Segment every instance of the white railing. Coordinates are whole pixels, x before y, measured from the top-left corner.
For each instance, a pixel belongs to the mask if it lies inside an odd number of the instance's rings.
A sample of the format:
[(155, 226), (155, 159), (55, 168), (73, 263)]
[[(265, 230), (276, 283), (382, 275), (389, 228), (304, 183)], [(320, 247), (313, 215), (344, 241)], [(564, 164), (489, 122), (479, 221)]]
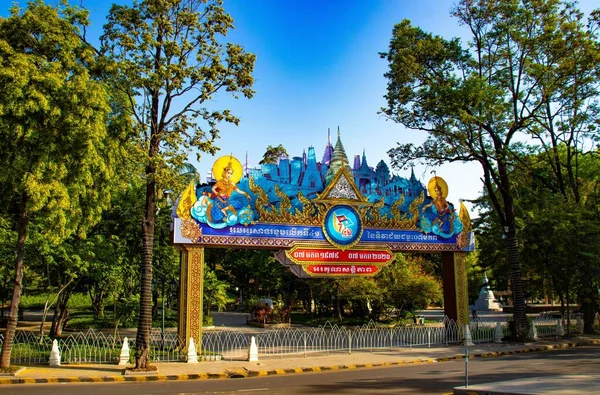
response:
[(377, 325), (372, 322), (361, 327), (351, 328), (328, 324), (314, 328), (277, 328), (255, 333), (240, 333), (228, 331), (212, 331), (204, 333), (201, 344), (206, 355), (205, 359), (241, 360), (247, 358), (248, 348), (251, 336), (255, 337), (260, 357), (306, 356), (313, 355), (321, 355), (338, 352), (351, 353), (355, 351), (371, 351), (404, 347), (412, 347), (455, 344), (462, 342), (462, 332), (453, 321), (446, 320), (433, 325), (421, 326), (389, 327)]
[[(272, 357), (326, 355), (332, 353), (351, 353), (357, 351), (391, 350), (401, 348), (443, 346), (461, 344), (465, 336), (464, 329), (451, 320), (445, 319), (435, 324), (389, 327), (370, 323), (360, 327), (351, 328), (328, 324), (315, 328), (304, 327), (272, 329), (250, 332), (239, 332), (224, 328), (204, 332), (200, 341), (196, 340), (198, 350), (200, 350), (199, 359), (207, 361), (226, 360), (247, 360), (251, 336), (255, 337), (260, 358)], [(73, 334), (58, 340), (62, 363), (117, 363), (123, 342), (120, 336), (114, 337), (100, 332), (90, 331)], [(11, 354), (11, 362), (20, 365), (47, 364), (52, 346), (52, 340), (48, 337), (41, 338), (33, 332), (17, 331)], [(156, 328), (151, 335), (151, 360), (157, 362), (186, 361), (186, 356), (182, 341), (172, 332), (163, 333)], [(473, 343), (494, 342), (497, 323), (478, 319), (468, 325)], [(558, 319), (537, 317), (532, 320), (536, 328), (538, 338), (559, 336)], [(131, 356), (135, 351), (135, 339), (129, 339)], [(502, 324), (504, 336), (508, 335), (508, 326), (506, 322)], [(0, 346), (5, 338), (0, 334)]]
[[(61, 362), (65, 364), (79, 364), (84, 363), (97, 364), (118, 362), (120, 351), (123, 345), (123, 340), (120, 336), (116, 337), (92, 330), (85, 332), (74, 333), (62, 338), (57, 338), (61, 357)], [(52, 339), (47, 336), (41, 337), (36, 333), (28, 331), (16, 331), (11, 352), (11, 363), (18, 365), (35, 365), (48, 363), (52, 346)], [(153, 330), (151, 337), (150, 357), (154, 362), (163, 361), (181, 361), (185, 358), (178, 347), (181, 343), (175, 334), (169, 333), (162, 334), (160, 330)], [(133, 354), (135, 347), (135, 339), (131, 339), (129, 343)], [(4, 340), (4, 335), (0, 334), (0, 347)]]

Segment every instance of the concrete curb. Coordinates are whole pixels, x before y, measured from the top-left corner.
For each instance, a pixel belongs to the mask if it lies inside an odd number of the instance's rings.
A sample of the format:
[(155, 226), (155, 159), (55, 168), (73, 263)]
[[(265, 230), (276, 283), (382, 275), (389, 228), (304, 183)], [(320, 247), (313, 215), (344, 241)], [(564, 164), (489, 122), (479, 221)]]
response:
[[(21, 384), (77, 383), (139, 382), (162, 381), (229, 379), (278, 375), (304, 373), (373, 368), (443, 362), (465, 359), (465, 355), (455, 355), (450, 357), (436, 358), (430, 358), (408, 361), (404, 360), (379, 363), (352, 364), (324, 366), (318, 366), (303, 368), (264, 370), (230, 369), (220, 373), (179, 374), (175, 375), (131, 375), (93, 376), (71, 376), (48, 378), (35, 378), (25, 377), (21, 378), (11, 377), (0, 377), (0, 385)], [(561, 349), (600, 344), (600, 339), (550, 345), (536, 346), (514, 350), (483, 353), (469, 354), (469, 358), (487, 358), (535, 352), (540, 352)]]

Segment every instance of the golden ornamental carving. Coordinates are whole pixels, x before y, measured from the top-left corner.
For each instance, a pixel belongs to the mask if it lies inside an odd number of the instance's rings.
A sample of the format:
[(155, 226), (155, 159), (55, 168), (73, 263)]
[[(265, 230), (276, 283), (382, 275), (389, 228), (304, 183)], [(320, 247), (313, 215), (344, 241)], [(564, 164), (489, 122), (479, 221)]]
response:
[(192, 242), (197, 243), (202, 235), (202, 229), (198, 225), (193, 219), (182, 220), (181, 231), (181, 235), (186, 238), (192, 240)]
[(188, 302), (190, 313), (189, 319), (190, 327), (190, 337), (193, 337), (200, 345), (200, 337), (202, 330), (202, 313), (203, 291), (203, 275), (204, 253), (203, 248), (191, 250), (189, 253), (189, 263), (188, 261), (189, 279)]
[[(275, 193), (279, 200), (278, 206), (270, 203), (267, 193), (255, 182), (253, 178), (249, 178), (249, 188), (257, 197), (255, 207), (260, 223), (288, 224), (292, 223), (300, 225), (307, 225), (320, 226), (330, 206), (337, 204), (348, 204), (347, 199), (331, 199), (323, 200), (319, 199), (313, 200), (307, 198), (302, 193), (298, 191), (298, 199), (303, 209), (294, 209), (289, 198), (279, 186), (275, 184)], [(409, 208), (409, 213), (403, 213), (400, 209), (404, 198), (397, 199), (392, 206), (388, 215), (380, 215), (385, 203), (383, 198), (376, 203), (358, 202), (356, 209), (363, 220), (363, 226), (387, 229), (393, 229), (414, 230), (418, 229), (419, 209), (424, 200), (424, 193), (418, 198), (414, 199)]]
[(249, 178), (249, 188), (257, 197), (255, 207), (261, 223), (288, 224), (292, 223), (300, 225), (320, 225), (320, 219), (326, 210), (318, 207), (309, 199), (304, 196), (300, 191), (298, 194), (298, 198), (302, 205), (302, 210), (293, 210), (291, 202), (289, 198), (279, 186), (275, 184), (275, 194), (279, 199), (279, 203), (278, 207), (270, 203), (267, 194), (261, 187), (257, 185), (253, 178)]
[(460, 208), (459, 217), (463, 225), (463, 229), (457, 237), (457, 243), (460, 249), (462, 249), (470, 244), (470, 233), (472, 226), (469, 213), (463, 201), (461, 199), (460, 204)]
[(383, 199), (378, 202), (372, 207), (368, 208), (365, 216), (364, 223), (365, 227), (371, 227), (387, 229), (418, 230), (419, 208), (424, 200), (424, 196), (423, 194), (418, 198), (414, 199), (409, 208), (409, 213), (404, 214), (400, 209), (404, 199), (400, 199), (395, 202), (390, 209), (390, 216), (382, 216), (380, 213), (380, 209), (382, 208), (384, 203)]

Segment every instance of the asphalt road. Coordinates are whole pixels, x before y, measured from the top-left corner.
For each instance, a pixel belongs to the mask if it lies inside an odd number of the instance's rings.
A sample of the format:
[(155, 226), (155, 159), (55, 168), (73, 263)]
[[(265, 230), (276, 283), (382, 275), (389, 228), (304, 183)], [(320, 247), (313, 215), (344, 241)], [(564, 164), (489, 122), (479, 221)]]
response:
[[(44, 384), (0, 386), (0, 393), (4, 395), (15, 394), (105, 394), (114, 395), (153, 394), (249, 394), (257, 393), (272, 395), (307, 394), (434, 394), (452, 393), (453, 387), (464, 385), (465, 377), (465, 361), (452, 361), (442, 363), (328, 372), (296, 374), (254, 378), (194, 381), (137, 383)], [(562, 374), (597, 374), (600, 370), (600, 345), (578, 348), (491, 358), (478, 358), (469, 360), (469, 381), (471, 385), (521, 378), (547, 376)]]

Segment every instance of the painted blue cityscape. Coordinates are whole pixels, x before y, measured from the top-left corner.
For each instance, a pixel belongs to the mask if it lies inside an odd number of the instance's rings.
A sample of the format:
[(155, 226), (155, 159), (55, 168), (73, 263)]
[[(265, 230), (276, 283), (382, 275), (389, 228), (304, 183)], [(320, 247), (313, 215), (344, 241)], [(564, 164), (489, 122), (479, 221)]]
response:
[[(355, 155), (352, 167), (349, 163), (338, 131), (337, 140), (334, 147), (331, 142), (330, 133), (321, 162), (317, 160), (315, 148), (311, 146), (300, 156), (289, 158), (283, 155), (277, 164), (265, 164), (258, 168), (245, 169), (244, 175), (238, 184), (240, 190), (250, 193), (249, 177), (267, 193), (270, 203), (276, 205), (279, 199), (275, 192), (276, 184), (290, 199), (293, 207), (301, 209), (301, 204), (297, 198), (299, 192), (309, 199), (313, 199), (324, 190), (341, 166), (345, 166), (353, 175), (355, 183), (362, 195), (366, 197), (368, 201), (373, 203), (385, 199), (385, 207), (390, 207), (403, 195), (404, 200), (400, 208), (403, 212), (407, 212), (413, 200), (425, 192), (425, 188), (412, 171), (409, 179), (404, 178), (397, 175), (392, 175), (387, 164), (382, 159), (374, 168), (369, 166), (365, 151), (361, 156)], [(197, 187), (197, 196), (210, 192), (213, 183)]]

